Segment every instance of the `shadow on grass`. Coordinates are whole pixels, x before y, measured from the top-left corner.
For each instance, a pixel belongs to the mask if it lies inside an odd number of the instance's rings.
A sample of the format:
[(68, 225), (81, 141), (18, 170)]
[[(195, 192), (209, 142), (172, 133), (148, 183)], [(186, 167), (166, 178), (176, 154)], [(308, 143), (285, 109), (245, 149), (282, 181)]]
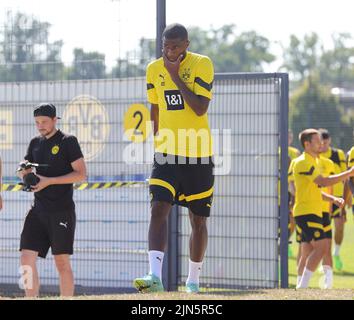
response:
[(258, 294), (267, 294), (267, 293), (261, 290), (254, 290), (256, 289), (249, 290), (245, 289), (225, 290), (219, 290), (209, 289), (206, 291), (202, 291), (197, 295), (211, 295), (236, 296), (234, 295), (240, 296), (244, 296)]
[(350, 277), (354, 277), (354, 273), (353, 272), (343, 271), (334, 271), (334, 275), (342, 276), (346, 277), (346, 276)]

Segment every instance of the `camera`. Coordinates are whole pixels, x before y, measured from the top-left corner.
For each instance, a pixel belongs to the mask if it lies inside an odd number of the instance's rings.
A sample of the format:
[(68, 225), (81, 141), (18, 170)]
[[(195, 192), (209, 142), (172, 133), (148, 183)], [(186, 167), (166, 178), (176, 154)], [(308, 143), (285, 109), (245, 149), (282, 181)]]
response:
[[(30, 192), (34, 189), (31, 188), (36, 185), (37, 185), (40, 180), (40, 179), (35, 173), (31, 172), (23, 176), (23, 182), (19, 183), (19, 184), (23, 186), (23, 191)], [(44, 167), (48, 167), (48, 165), (33, 163), (24, 161), (20, 163), (17, 172), (30, 169), (33, 168)]]
[(32, 186), (37, 185), (40, 180), (38, 176), (37, 176), (33, 173), (28, 173), (30, 174), (26, 174), (23, 178), (23, 183), (20, 184), (23, 185), (23, 191), (28, 191), (26, 192), (32, 191)]

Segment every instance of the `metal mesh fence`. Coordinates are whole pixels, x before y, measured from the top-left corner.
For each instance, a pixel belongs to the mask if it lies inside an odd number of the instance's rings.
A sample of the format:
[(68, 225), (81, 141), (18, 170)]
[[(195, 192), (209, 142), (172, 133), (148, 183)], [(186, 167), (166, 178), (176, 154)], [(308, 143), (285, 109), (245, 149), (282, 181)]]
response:
[[(74, 194), (77, 211), (77, 227), (73, 265), (77, 293), (131, 291), (131, 280), (148, 271), (147, 254), (147, 235), (149, 219), (149, 197), (147, 186), (153, 152), (151, 141), (143, 143), (135, 150), (123, 135), (123, 118), (128, 107), (133, 104), (147, 104), (144, 77), (146, 66), (155, 56), (155, 0), (141, 1), (133, 19), (131, 14), (126, 14), (128, 0), (111, 1), (113, 9), (117, 15), (106, 15), (111, 27), (101, 35), (111, 42), (115, 56), (105, 56), (103, 48), (91, 50), (74, 46), (71, 62), (65, 53), (69, 40), (48, 38), (52, 27), (43, 16), (27, 14), (11, 9), (5, 13), (0, 28), (0, 148), (3, 165), (4, 182), (8, 189), (4, 193), (5, 207), (0, 217), (0, 292), (17, 292), (19, 259), (18, 244), (23, 221), (33, 195), (17, 191), (15, 173), (18, 162), (23, 159), (30, 138), (36, 134), (32, 113), (33, 106), (45, 100), (55, 104), (62, 119), (59, 123), (59, 128), (78, 137), (88, 165), (88, 184), (81, 184)], [(216, 78), (214, 96), (209, 110), (211, 127), (213, 131), (217, 167), (214, 204), (209, 224), (209, 245), (201, 279), (202, 285), (214, 288), (245, 287), (278, 287), (278, 264), (279, 260), (278, 237), (278, 197), (280, 112), (283, 107), (280, 102), (281, 92), (279, 75), (244, 75), (220, 75)], [(187, 211), (179, 207), (180, 219), (174, 229), (179, 251), (168, 249), (177, 256), (169, 262), (175, 264), (172, 268), (178, 284), (182, 284), (187, 275), (189, 226)], [(38, 261), (41, 285), (57, 293), (57, 274), (50, 254), (46, 261)], [(78, 17), (67, 14), (68, 25)], [(137, 22), (146, 27), (138, 29), (130, 27)], [(89, 32), (90, 26), (86, 24), (86, 30), (81, 35)], [(92, 4), (85, 4), (88, 12)], [(94, 31), (99, 33), (99, 25)]]
[[(77, 229), (75, 251), (73, 266), (78, 286), (116, 288), (131, 287), (131, 278), (146, 271), (146, 240), (149, 203), (146, 182), (150, 169), (150, 164), (140, 165), (128, 164), (123, 160), (125, 147), (130, 143), (123, 139), (123, 115), (128, 106), (134, 103), (145, 103), (144, 79), (136, 79), (89, 81), (47, 82), (11, 84), (0, 84), (0, 95), (3, 133), (2, 138), (2, 157), (4, 169), (4, 184), (15, 184), (14, 174), (17, 164), (23, 157), (30, 139), (36, 133), (32, 114), (33, 106), (43, 101), (52, 101), (57, 107), (58, 112), (62, 117), (59, 127), (65, 132), (75, 134), (79, 140), (88, 165), (88, 173), (90, 185), (83, 190), (76, 190), (75, 199), (77, 210)], [(33, 195), (22, 192), (10, 192), (5, 192), (5, 208), (1, 218), (1, 248), (0, 281), (4, 283), (13, 283), (18, 277), (18, 242), (23, 220)], [(50, 285), (58, 283), (52, 260), (40, 262), (40, 272), (43, 285)], [(103, 189), (110, 182), (121, 183), (112, 188)]]
[[(277, 187), (279, 156), (278, 152), (279, 138), (280, 94), (280, 79), (276, 77), (247, 77), (247, 75), (236, 75), (225, 79), (221, 74), (215, 84), (215, 93), (208, 112), (212, 130), (221, 130), (222, 135), (214, 135), (214, 142), (218, 146), (216, 152), (216, 162), (223, 168), (221, 174), (216, 176), (212, 215), (209, 221), (209, 241), (201, 278), (201, 282), (208, 287), (234, 288), (239, 287), (264, 287), (273, 288), (278, 286), (278, 191)], [(182, 284), (188, 274), (188, 260), (189, 254), (188, 245), (190, 229), (187, 210), (182, 209), (182, 217), (180, 223), (180, 268), (179, 279)], [(229, 130), (226, 134), (225, 129)]]
[[(58, 114), (62, 116), (59, 127), (65, 132), (74, 134), (78, 137), (88, 164), (89, 185), (82, 185), (74, 194), (77, 211), (77, 228), (73, 266), (78, 291), (87, 292), (130, 291), (132, 279), (147, 272), (147, 233), (149, 218), (149, 197), (145, 182), (150, 173), (153, 150), (150, 140), (140, 145), (139, 155), (128, 163), (131, 143), (123, 137), (123, 123), (124, 113), (131, 104), (146, 104), (145, 91), (145, 80), (141, 78), (122, 79), (79, 81), (2, 83), (0, 87), (0, 111), (2, 127), (1, 144), (4, 169), (4, 183), (13, 185), (19, 181), (13, 177), (18, 161), (22, 159), (30, 138), (36, 134), (32, 114), (33, 106), (42, 101), (51, 101), (57, 106)], [(276, 287), (278, 282), (278, 188), (280, 88), (278, 77), (264, 77), (248, 79), (247, 75), (236, 75), (232, 78), (224, 78), (220, 74), (215, 83), (215, 96), (210, 107), (210, 122), (213, 129), (216, 169), (215, 201), (209, 228), (209, 245), (202, 280), (203, 284), (214, 288), (241, 287)], [(17, 284), (19, 259), (18, 246), (22, 223), (31, 201), (32, 195), (24, 192), (4, 192), (5, 208), (0, 218), (0, 284)], [(180, 267), (178, 275), (180, 283), (184, 281), (187, 271), (189, 224), (186, 212), (182, 209), (178, 233), (179, 251), (177, 262)], [(39, 269), (42, 286), (54, 286), (57, 282), (57, 275), (51, 257), (44, 261), (40, 261)]]

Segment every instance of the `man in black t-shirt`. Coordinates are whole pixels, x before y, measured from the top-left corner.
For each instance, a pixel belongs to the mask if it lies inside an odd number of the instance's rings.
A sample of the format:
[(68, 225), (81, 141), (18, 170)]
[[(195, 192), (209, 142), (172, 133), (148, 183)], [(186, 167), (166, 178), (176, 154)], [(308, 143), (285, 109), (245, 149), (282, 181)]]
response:
[[(56, 128), (57, 119), (55, 106), (47, 103), (36, 107), (34, 111), (35, 123), (40, 135), (32, 139), (28, 147), (25, 157), (25, 161), (41, 164), (46, 166), (36, 168), (36, 174), (40, 179), (37, 185), (33, 186), (34, 202), (26, 217), (21, 235), (20, 249), (21, 253), (21, 260), (22, 282), (27, 296), (38, 296), (39, 290), (39, 279), (36, 264), (37, 256), (45, 258), (50, 247), (52, 252), (59, 275), (60, 283), (60, 292), (62, 296), (72, 296), (74, 292), (74, 281), (69, 256), (73, 254), (73, 248), (76, 218), (73, 197), (73, 183), (79, 182), (86, 179), (86, 168), (82, 152), (76, 137), (65, 134)], [(33, 171), (29, 169), (20, 171), (20, 178)]]

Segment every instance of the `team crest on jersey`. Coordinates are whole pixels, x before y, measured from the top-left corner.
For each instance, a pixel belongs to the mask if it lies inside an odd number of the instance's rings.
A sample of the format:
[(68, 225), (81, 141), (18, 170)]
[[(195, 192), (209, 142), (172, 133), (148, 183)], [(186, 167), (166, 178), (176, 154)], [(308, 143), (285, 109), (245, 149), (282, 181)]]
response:
[(53, 148), (51, 150), (52, 154), (54, 155), (58, 154), (59, 150), (60, 149), (58, 145), (57, 145), (53, 146)]
[(161, 81), (161, 86), (165, 86), (165, 75), (163, 74), (159, 74), (159, 78)]
[(317, 230), (314, 234), (315, 238), (319, 238), (320, 236), (320, 232), (318, 231)]
[(182, 75), (182, 79), (185, 83), (186, 82), (190, 79), (191, 73), (190, 68), (185, 68), (183, 71)]

